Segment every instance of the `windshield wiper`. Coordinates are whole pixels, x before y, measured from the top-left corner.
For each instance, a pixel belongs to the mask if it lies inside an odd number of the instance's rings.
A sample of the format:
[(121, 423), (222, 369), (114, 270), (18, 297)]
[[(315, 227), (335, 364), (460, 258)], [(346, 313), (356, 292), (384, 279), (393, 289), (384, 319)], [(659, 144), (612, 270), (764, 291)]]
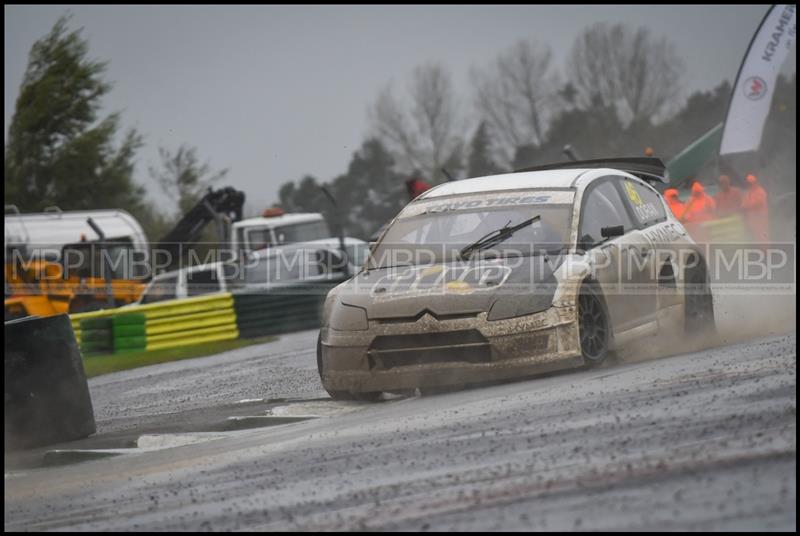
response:
[(490, 232), (462, 249), (459, 253), (460, 258), (465, 260), (469, 258), (472, 252), (485, 249), (501, 242), (512, 236), (515, 232), (540, 220), (540, 215), (537, 215), (514, 226), (509, 226), (510, 220), (504, 227)]

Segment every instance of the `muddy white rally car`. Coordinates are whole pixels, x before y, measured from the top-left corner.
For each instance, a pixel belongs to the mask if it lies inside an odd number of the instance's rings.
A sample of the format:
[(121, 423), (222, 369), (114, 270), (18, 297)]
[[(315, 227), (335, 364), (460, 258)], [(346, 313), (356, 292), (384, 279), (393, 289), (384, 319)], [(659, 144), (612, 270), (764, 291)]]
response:
[(376, 398), (380, 393), (457, 386), (521, 377), (564, 368), (598, 365), (631, 341), (671, 328), (680, 335), (714, 328), (714, 311), (704, 248), (694, 243), (650, 182), (663, 182), (664, 166), (659, 159), (636, 158), (575, 162), (529, 169), (514, 173), (444, 183), (420, 195), (400, 212), (375, 245), (362, 272), (332, 290), (326, 299), (317, 351), (318, 368), (324, 388), (335, 398)]

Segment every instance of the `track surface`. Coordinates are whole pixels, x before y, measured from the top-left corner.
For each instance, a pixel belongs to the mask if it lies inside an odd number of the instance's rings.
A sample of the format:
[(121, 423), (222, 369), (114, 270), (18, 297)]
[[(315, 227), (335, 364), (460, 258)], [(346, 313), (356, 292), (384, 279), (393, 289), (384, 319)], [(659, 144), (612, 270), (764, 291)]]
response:
[[(178, 427), (188, 415), (250, 398), (289, 398), (270, 405), (274, 414), (317, 414), (318, 419), (274, 427), (228, 432), (211, 441), (69, 465), (5, 471), (5, 530), (322, 530), (373, 529), (444, 530), (741, 529), (795, 530), (796, 524), (796, 335), (770, 337), (651, 361), (569, 373), (427, 397), (395, 398), (375, 405), (327, 401), (316, 376), (313, 352), (316, 332), (301, 332), (269, 344), (232, 351), (225, 354), (98, 377), (90, 381), (100, 436), (135, 429), (150, 421)], [(253, 405), (241, 404), (243, 414), (252, 414)]]

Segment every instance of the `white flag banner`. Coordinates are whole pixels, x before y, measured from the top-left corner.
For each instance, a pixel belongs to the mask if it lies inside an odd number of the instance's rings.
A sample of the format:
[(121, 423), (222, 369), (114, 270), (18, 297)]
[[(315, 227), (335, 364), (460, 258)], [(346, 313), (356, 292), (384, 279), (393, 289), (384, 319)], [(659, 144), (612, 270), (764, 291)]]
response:
[(795, 17), (796, 5), (775, 5), (768, 12), (752, 40), (736, 79), (721, 140), (720, 155), (758, 150), (761, 142), (764, 126), (769, 113), (778, 75), (782, 65), (795, 41), (796, 27)]

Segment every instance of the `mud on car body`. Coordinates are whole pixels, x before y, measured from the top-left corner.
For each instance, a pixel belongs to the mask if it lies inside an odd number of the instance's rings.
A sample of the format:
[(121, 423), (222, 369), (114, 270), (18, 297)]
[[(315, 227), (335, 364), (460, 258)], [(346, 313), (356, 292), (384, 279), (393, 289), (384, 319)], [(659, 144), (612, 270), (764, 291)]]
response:
[(639, 159), (614, 167), (595, 161), (446, 183), (423, 193), (401, 211), (373, 248), (363, 271), (331, 291), (326, 299), (317, 351), (318, 368), (324, 388), (335, 398), (372, 398), (384, 392), (466, 385), (518, 377), (566, 368), (597, 365), (630, 342), (666, 329), (690, 331), (713, 327), (713, 305), (703, 252), (668, 209), (661, 195), (645, 180), (664, 173), (661, 162), (650, 158), (643, 167)]

